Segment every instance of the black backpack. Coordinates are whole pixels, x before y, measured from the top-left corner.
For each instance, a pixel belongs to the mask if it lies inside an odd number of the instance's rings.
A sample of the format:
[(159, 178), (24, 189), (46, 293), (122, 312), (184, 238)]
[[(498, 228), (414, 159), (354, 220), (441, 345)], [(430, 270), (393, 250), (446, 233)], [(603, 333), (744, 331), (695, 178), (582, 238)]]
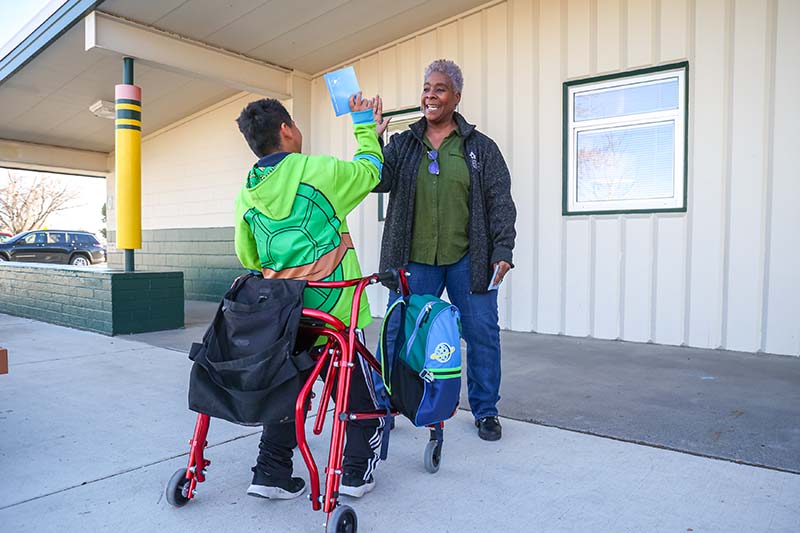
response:
[(313, 361), (306, 351), (295, 353), (295, 345), (303, 304), (303, 293), (306, 281), (266, 279), (255, 275), (247, 275), (238, 279), (225, 295), (201, 343), (193, 343), (189, 356), (194, 362), (190, 377), (188, 400), (190, 410), (244, 425), (259, 425), (294, 420), (296, 398), (304, 382), (303, 373), (313, 366)]

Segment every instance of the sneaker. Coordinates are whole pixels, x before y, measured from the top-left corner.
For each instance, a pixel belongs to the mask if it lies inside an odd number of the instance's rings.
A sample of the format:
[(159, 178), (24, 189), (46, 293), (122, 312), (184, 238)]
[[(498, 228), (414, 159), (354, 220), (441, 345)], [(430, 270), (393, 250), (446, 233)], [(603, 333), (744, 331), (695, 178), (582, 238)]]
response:
[(302, 478), (294, 477), (283, 480), (273, 478), (268, 474), (264, 473), (259, 469), (253, 468), (254, 473), (252, 482), (247, 490), (247, 494), (252, 496), (270, 499), (290, 499), (295, 498), (301, 495), (305, 492), (305, 482)]
[(341, 479), (339, 493), (352, 497), (359, 498), (363, 496), (374, 489), (375, 485), (375, 480), (371, 474), (367, 480), (364, 480), (362, 475), (352, 471), (345, 471)]
[(502, 435), (502, 428), (497, 416), (488, 416), (475, 421), (475, 425), (478, 429), (480, 438), (487, 441), (496, 441), (501, 439)]

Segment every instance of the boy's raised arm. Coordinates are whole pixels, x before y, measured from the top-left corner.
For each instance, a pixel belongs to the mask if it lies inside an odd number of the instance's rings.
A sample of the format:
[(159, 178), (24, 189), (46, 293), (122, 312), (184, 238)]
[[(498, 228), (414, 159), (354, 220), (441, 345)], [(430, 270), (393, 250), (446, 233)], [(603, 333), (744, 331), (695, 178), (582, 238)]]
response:
[(378, 140), (373, 113), (373, 99), (363, 99), (359, 93), (351, 97), (350, 103), (354, 132), (358, 145), (352, 161), (337, 160), (335, 170), (335, 184), (336, 194), (339, 198), (341, 207), (345, 215), (354, 209), (380, 181), (383, 162), (383, 155)]

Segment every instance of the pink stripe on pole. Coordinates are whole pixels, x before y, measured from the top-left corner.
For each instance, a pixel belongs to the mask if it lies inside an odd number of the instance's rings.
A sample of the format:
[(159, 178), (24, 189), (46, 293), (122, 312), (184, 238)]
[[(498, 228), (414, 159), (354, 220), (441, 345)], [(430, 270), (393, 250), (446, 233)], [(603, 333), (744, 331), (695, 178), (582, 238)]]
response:
[(115, 99), (130, 99), (134, 100), (141, 101), (141, 88), (137, 86), (133, 85), (119, 84), (115, 86)]

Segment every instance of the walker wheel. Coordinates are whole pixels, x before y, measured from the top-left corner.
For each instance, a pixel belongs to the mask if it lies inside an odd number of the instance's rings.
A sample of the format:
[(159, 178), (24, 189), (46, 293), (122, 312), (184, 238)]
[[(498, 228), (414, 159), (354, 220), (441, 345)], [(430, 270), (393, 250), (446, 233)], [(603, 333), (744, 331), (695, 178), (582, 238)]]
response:
[(352, 508), (346, 505), (339, 505), (330, 514), (326, 526), (326, 533), (356, 533), (358, 524), (356, 513)]
[(165, 491), (166, 498), (169, 504), (175, 507), (181, 507), (188, 503), (190, 499), (188, 493), (190, 481), (186, 476), (186, 468), (181, 468), (174, 473), (167, 484)]
[(424, 453), (424, 465), (427, 472), (432, 473), (438, 472), (441, 461), (441, 442), (434, 440), (427, 443)]

